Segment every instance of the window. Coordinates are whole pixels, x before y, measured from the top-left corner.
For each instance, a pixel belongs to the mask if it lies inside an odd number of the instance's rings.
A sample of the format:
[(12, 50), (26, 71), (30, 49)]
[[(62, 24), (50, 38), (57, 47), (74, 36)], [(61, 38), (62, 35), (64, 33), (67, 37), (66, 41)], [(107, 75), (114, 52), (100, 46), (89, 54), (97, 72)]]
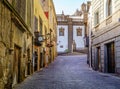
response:
[(107, 12), (106, 11), (107, 16), (110, 16), (112, 13), (112, 0), (107, 0), (106, 10)]
[(21, 4), (21, 0), (16, 1), (18, 0), (14, 0), (15, 5), (14, 3), (15, 9), (20, 15)]
[(7, 0), (11, 5), (12, 5), (12, 0)]
[(60, 48), (63, 48), (63, 45), (61, 45)]
[(99, 25), (99, 12), (97, 12), (99, 11), (95, 12), (94, 19), (94, 21), (95, 27), (98, 23)]
[(77, 31), (77, 36), (82, 36), (82, 27), (81, 29), (80, 27), (76, 29)]
[(43, 22), (40, 16), (39, 18), (39, 25), (40, 33), (42, 36), (42, 32)]
[(35, 32), (38, 31), (38, 20), (36, 16), (34, 18), (34, 30)]
[(31, 1), (27, 0), (27, 23), (30, 27), (31, 25), (31, 15), (32, 17), (31, 12), (32, 8), (32, 4), (31, 0), (29, 0)]
[(26, 0), (13, 0), (14, 4), (14, 7), (15, 9), (22, 18), (25, 22), (25, 17), (26, 13), (25, 15), (26, 11)]
[(47, 33), (48, 35), (47, 31), (47, 28), (44, 24), (45, 36), (45, 40), (46, 38), (45, 42), (47, 43), (47, 38), (48, 40)]
[(59, 29), (59, 36), (64, 36), (64, 28), (62, 27), (60, 28)]

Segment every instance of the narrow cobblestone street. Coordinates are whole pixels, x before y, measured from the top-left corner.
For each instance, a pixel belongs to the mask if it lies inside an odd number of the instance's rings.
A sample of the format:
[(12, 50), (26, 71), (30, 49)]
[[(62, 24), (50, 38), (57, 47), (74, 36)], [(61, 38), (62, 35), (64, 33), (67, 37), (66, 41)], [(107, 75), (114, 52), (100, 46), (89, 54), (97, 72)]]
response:
[(55, 61), (55, 62), (51, 64), (46, 68), (45, 68), (42, 70), (35, 73), (31, 76), (26, 79), (22, 83), (15, 86), (15, 89), (120, 89), (120, 78), (118, 77), (113, 76), (109, 74), (106, 74), (94, 71), (90, 68), (89, 67), (86, 63), (86, 55), (79, 55), (81, 56), (75, 55), (77, 56), (58, 56)]

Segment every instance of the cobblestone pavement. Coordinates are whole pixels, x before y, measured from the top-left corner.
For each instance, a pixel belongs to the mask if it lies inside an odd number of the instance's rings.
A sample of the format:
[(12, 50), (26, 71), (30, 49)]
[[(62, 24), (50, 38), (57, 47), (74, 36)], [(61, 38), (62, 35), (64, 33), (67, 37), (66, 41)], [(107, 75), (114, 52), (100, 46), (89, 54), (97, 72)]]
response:
[(39, 71), (35, 73), (31, 76), (26, 79), (22, 83), (17, 85), (15, 88), (16, 89), (120, 89), (120, 78), (118, 77), (113, 76), (109, 74), (106, 74), (94, 71), (91, 68), (90, 69), (86, 63), (86, 56), (84, 55), (78, 56), (79, 55), (75, 56), (60, 56), (56, 58), (55, 62), (50, 65), (48, 66), (50, 67), (45, 68), (41, 71)]
[(75, 52), (71, 52), (73, 53), (62, 53), (58, 55), (63, 56), (76, 55), (82, 55), (86, 53)]

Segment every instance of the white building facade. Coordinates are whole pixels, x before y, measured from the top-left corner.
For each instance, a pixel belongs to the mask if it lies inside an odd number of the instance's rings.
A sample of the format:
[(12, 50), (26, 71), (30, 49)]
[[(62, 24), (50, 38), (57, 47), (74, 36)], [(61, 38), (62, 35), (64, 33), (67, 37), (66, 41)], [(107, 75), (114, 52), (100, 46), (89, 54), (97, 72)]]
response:
[(85, 48), (84, 43), (85, 26), (84, 25), (82, 12), (77, 10), (75, 14), (73, 15), (64, 15), (64, 13), (60, 14), (57, 15), (57, 20), (58, 24), (57, 31), (57, 51), (58, 53), (71, 52), (78, 50), (84, 49)]
[[(58, 25), (57, 32), (57, 39), (58, 37), (57, 42), (57, 48), (58, 52), (63, 52), (67, 51), (68, 47), (68, 26), (66, 25)], [(60, 28), (64, 28), (64, 36), (60, 36), (59, 33), (60, 35), (59, 29), (62, 29)]]
[[(84, 39), (83, 41), (84, 37), (84, 33), (85, 27), (83, 26), (78, 26), (74, 25), (73, 28), (73, 40), (75, 41), (76, 45), (76, 49), (83, 49), (84, 47)], [(77, 33), (77, 29), (80, 28), (82, 29), (81, 36), (78, 36)]]

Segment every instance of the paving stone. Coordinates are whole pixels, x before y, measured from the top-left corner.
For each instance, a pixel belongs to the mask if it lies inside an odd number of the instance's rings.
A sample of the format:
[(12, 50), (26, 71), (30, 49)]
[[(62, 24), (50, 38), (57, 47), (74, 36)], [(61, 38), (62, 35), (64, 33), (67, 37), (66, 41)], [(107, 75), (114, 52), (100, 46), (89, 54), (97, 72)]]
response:
[(112, 75), (110, 74), (106, 74), (94, 71), (90, 68), (89, 67), (86, 63), (87, 57), (86, 55), (77, 55), (75, 56), (58, 56), (54, 62), (46, 68), (45, 68), (41, 71), (39, 71), (35, 73), (31, 76), (29, 77), (23, 82), (22, 83), (15, 86), (15, 89), (120, 89), (120, 78)]

